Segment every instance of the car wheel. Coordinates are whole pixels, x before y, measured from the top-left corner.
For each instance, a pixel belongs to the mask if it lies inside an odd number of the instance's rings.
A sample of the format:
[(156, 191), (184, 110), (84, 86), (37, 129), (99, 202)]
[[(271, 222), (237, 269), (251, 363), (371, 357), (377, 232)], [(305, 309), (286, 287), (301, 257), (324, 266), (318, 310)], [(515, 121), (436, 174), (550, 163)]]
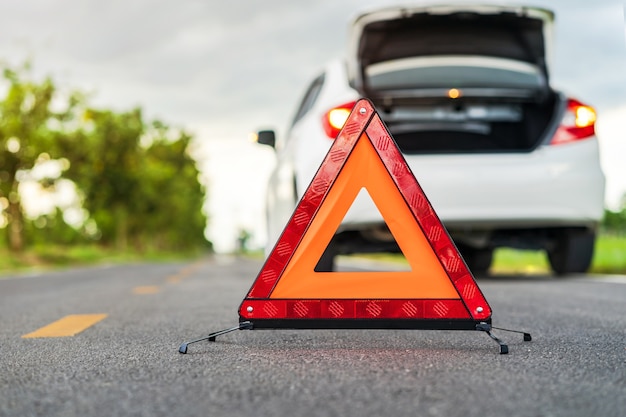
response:
[(547, 251), (548, 259), (552, 269), (557, 275), (561, 276), (569, 274), (584, 273), (589, 269), (592, 261), (596, 236), (595, 232), (591, 231), (566, 231), (556, 239), (552, 248)]
[(322, 255), (315, 268), (314, 269), (315, 272), (333, 272), (335, 269), (335, 259), (337, 255), (337, 251), (332, 241), (331, 242), (326, 249)]
[(472, 274), (477, 275), (482, 275), (486, 274), (492, 263), (493, 259), (493, 248), (474, 248), (467, 246), (460, 246), (459, 250)]

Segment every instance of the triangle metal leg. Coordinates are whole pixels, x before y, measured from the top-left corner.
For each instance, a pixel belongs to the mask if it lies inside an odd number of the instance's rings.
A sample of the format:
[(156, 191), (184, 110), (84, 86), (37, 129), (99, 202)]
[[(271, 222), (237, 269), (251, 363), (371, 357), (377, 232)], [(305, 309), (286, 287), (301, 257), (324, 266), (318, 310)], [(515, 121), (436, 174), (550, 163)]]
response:
[(485, 331), (489, 336), (491, 338), (495, 341), (500, 345), (500, 354), (508, 354), (508, 351), (509, 353), (508, 345), (505, 343), (500, 339), (491, 333), (491, 331)]
[(516, 330), (504, 329), (505, 328), (493, 327), (492, 325), (492, 329), (494, 329), (508, 332), (522, 334), (523, 336), (523, 340), (526, 341), (532, 341), (532, 337), (530, 333)]
[(514, 333), (523, 334), (523, 341), (532, 341), (532, 337), (531, 334), (526, 332), (501, 328), (494, 327), (489, 323), (483, 322), (475, 326), (476, 330), (485, 332), (492, 339), (499, 344), (500, 348), (500, 354), (508, 354), (509, 350), (508, 345), (499, 338), (492, 333), (492, 329), (495, 329)]
[(226, 329), (211, 333), (204, 337), (187, 342), (182, 343), (179, 349), (179, 353), (186, 354), (188, 349), (188, 345), (202, 341), (207, 340), (211, 342), (215, 342), (217, 336), (223, 335), (237, 330), (251, 329), (253, 328), (252, 323), (248, 321), (239, 322), (238, 326)]

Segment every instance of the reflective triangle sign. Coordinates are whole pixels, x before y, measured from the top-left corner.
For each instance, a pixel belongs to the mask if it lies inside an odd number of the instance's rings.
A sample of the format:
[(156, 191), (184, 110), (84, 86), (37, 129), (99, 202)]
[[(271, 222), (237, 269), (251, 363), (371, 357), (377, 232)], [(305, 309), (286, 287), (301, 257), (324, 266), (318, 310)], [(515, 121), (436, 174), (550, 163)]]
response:
[[(249, 322), (253, 328), (409, 328), (474, 330), (479, 323), (491, 323), (491, 309), (455, 246), (372, 104), (367, 100), (359, 100), (296, 208), (286, 227), (239, 308), (240, 322)], [(408, 262), (410, 271), (316, 272), (315, 267), (353, 202), (362, 189), (366, 190), (378, 209)]]

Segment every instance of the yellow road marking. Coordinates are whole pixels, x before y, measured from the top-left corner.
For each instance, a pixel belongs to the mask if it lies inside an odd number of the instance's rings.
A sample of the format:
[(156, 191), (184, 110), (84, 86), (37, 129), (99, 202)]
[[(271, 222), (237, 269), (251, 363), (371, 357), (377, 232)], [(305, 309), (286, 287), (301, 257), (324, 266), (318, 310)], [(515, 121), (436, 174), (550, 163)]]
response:
[(201, 267), (204, 262), (203, 260), (199, 260), (194, 263), (183, 268), (176, 274), (167, 277), (167, 282), (171, 284), (176, 284), (196, 271), (200, 267)]
[(138, 286), (140, 287), (136, 287), (133, 289), (133, 293), (139, 295), (154, 294), (159, 293), (160, 289), (158, 286)]
[(167, 278), (167, 282), (173, 284), (175, 284), (181, 281), (184, 277), (184, 276), (180, 274), (175, 274), (177, 275), (172, 275)]
[(108, 316), (107, 314), (85, 314), (83, 315), (68, 315), (56, 321), (33, 332), (23, 335), (22, 338), (35, 338), (58, 337), (64, 337), (73, 336), (94, 325)]

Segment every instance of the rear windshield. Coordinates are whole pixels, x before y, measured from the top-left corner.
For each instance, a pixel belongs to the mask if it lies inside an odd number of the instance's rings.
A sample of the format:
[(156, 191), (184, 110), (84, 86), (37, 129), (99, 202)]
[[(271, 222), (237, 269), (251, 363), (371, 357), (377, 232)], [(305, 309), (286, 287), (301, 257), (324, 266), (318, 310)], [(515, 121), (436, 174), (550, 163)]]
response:
[(544, 77), (536, 66), (526, 63), (499, 58), (485, 57), (445, 56), (447, 57), (424, 57), (403, 59), (378, 63), (367, 67), (365, 71), (368, 88), (376, 90), (382, 90), (404, 88), (476, 88), (485, 87), (533, 89), (541, 89), (545, 84)]

